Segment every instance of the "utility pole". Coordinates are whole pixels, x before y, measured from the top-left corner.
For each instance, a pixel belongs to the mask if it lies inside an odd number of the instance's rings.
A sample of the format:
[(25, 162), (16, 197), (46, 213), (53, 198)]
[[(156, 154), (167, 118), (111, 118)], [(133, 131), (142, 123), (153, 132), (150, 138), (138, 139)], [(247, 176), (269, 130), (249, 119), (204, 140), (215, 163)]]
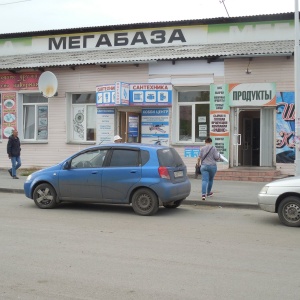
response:
[(300, 84), (299, 79), (300, 81), (299, 62), (299, 17), (298, 0), (295, 0), (294, 27), (295, 25), (295, 37), (294, 60), (294, 78), (295, 100), (295, 154), (295, 174), (296, 176), (300, 175)]

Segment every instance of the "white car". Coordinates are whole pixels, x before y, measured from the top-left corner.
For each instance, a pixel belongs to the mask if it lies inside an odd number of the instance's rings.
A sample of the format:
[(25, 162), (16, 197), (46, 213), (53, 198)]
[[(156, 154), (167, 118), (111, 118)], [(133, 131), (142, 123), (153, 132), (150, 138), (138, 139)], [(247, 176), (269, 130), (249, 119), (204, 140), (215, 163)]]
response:
[(259, 207), (263, 210), (274, 213), (278, 213), (279, 218), (281, 222), (285, 225), (293, 227), (300, 227), (300, 176), (296, 176), (287, 178), (276, 180), (265, 185), (261, 190), (258, 195), (258, 201)]

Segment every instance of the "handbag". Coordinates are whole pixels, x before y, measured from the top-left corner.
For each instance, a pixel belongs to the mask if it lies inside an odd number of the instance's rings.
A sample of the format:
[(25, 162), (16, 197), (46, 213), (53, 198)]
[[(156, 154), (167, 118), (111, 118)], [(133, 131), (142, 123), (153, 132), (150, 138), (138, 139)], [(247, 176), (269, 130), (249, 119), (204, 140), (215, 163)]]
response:
[(201, 164), (198, 165), (196, 162), (195, 169), (195, 175), (200, 175), (201, 173)]

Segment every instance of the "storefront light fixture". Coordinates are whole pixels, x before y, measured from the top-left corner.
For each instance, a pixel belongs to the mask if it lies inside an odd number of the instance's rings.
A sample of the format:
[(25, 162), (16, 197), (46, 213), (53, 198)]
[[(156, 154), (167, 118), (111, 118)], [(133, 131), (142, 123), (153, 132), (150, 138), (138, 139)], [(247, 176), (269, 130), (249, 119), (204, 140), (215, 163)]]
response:
[(246, 70), (245, 69), (245, 73), (249, 75), (250, 73), (251, 75), (251, 70), (249, 68), (250, 64), (252, 60), (252, 58), (249, 58), (249, 62)]

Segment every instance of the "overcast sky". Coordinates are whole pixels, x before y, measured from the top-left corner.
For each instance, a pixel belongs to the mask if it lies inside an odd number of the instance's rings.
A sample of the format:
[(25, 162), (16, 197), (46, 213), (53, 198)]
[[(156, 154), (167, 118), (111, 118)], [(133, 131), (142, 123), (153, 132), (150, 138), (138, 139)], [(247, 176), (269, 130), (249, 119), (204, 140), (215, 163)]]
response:
[(192, 19), (199, 19), (223, 17), (227, 17), (226, 7), (230, 17), (289, 12), (294, 12), (295, 8), (295, 0), (225, 0), (224, 4), (219, 0), (150, 0), (148, 1), (136, 0), (33, 0), (0, 0), (0, 33), (7, 33), (43, 30), (72, 28), (96, 26), (163, 21), (170, 21)]

